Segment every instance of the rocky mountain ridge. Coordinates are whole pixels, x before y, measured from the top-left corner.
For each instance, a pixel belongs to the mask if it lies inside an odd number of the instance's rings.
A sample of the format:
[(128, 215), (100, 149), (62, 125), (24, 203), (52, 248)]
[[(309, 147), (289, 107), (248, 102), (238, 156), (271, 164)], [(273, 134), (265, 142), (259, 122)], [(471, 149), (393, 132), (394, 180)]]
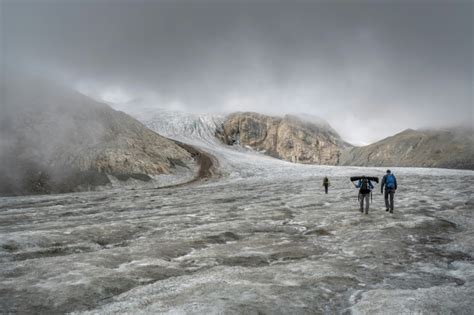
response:
[(107, 105), (94, 101), (88, 97), (72, 91), (60, 90), (55, 86), (37, 82), (35, 92), (26, 96), (8, 89), (6, 113), (1, 125), (0, 175), (2, 179), (0, 185), (0, 194), (7, 195), (39, 193), (51, 193), (88, 190), (100, 185), (110, 184), (111, 175), (122, 182), (131, 178), (146, 181), (157, 175), (181, 173), (185, 176), (192, 177), (197, 167), (192, 155), (182, 147), (150, 130), (141, 123), (123, 112), (115, 111)]
[(418, 130), (408, 129), (393, 136), (384, 139), (375, 143), (362, 147), (355, 147), (345, 150), (341, 156), (340, 165), (365, 166), (388, 166), (411, 167), (429, 167), (444, 168), (467, 169), (474, 169), (474, 134), (472, 128), (452, 128), (450, 129), (432, 129)]
[(326, 165), (365, 166), (388, 166), (453, 168), (462, 169), (474, 169), (474, 137), (472, 128), (459, 128), (431, 130), (415, 130), (409, 129), (390, 137), (369, 145), (361, 147), (353, 146), (347, 143), (325, 121), (287, 115), (281, 117), (271, 116), (249, 112), (238, 112), (228, 115), (225, 119), (221, 129), (217, 129), (216, 135), (224, 144), (246, 146), (271, 156), (291, 162)]
[(234, 113), (227, 116), (223, 124), (222, 130), (217, 130), (216, 135), (223, 142), (228, 145), (237, 144), (244, 146), (248, 146), (271, 156), (285, 160), (300, 163), (330, 165), (337, 165), (343, 150), (351, 145), (344, 142), (336, 132), (324, 125), (312, 123), (304, 120), (296, 116), (286, 115), (283, 117), (269, 116), (250, 112)]

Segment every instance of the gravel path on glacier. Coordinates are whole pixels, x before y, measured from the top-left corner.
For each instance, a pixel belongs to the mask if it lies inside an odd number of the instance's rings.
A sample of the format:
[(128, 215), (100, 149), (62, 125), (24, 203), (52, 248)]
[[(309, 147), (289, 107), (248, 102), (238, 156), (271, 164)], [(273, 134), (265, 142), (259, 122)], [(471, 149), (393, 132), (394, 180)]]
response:
[[(474, 243), (472, 187), (474, 183), (474, 172), (413, 169), (395, 169), (401, 187), (396, 196), (395, 215), (389, 215), (384, 211), (382, 195), (375, 194), (369, 215), (363, 215), (357, 210), (356, 194), (347, 177), (364, 172), (379, 176), (383, 170), (296, 165), (285, 163), (286, 167), (268, 172), (268, 179), (263, 178), (264, 167), (255, 170), (256, 176), (234, 174), (222, 180), (192, 186), (164, 189), (113, 190), (101, 192), (6, 198), (0, 198), (0, 312), (41, 313), (87, 312), (104, 314), (127, 313), (245, 313), (302, 314), (352, 311), (356, 313), (398, 313), (402, 312), (451, 313), (470, 313), (473, 307), (474, 281), (473, 261)], [(324, 195), (321, 184), (324, 174), (331, 174), (332, 184), (329, 195)]]

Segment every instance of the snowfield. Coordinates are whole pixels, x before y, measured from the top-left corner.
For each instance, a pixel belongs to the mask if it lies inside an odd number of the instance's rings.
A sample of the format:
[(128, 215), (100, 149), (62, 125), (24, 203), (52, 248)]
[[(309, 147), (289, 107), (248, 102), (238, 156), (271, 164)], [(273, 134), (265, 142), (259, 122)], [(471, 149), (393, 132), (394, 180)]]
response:
[[(457, 170), (394, 168), (399, 184), (394, 215), (386, 213), (379, 185), (375, 189), (369, 215), (358, 212), (357, 192), (349, 181), (349, 176), (362, 174), (381, 177), (386, 169), (297, 165), (273, 159), (240, 147), (224, 147), (208, 137), (217, 118), (186, 116), (186, 123), (176, 125), (183, 114), (168, 114), (168, 126), (159, 118), (167, 115), (159, 112), (147, 120), (139, 117), (148, 126), (167, 136), (195, 145), (212, 154), (219, 160), (222, 176), (214, 180), (181, 187), (156, 189), (147, 187), (121, 188), (95, 192), (55, 195), (0, 198), (0, 313), (151, 314), (317, 314), (321, 313), (388, 314), (412, 313), (433, 314), (471, 314), (474, 307), (474, 202), (473, 198), (474, 172)], [(326, 196), (321, 185), (323, 176), (329, 176), (332, 184)]]

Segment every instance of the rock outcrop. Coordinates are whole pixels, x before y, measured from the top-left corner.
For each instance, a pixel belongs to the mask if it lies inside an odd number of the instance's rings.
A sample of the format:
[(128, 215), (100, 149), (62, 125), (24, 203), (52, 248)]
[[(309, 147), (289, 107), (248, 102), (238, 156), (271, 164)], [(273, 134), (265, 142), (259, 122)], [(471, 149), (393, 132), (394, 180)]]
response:
[(281, 117), (270, 116), (254, 113), (246, 112), (244, 113), (235, 113), (228, 116), (224, 121), (222, 130), (218, 131), (217, 135), (224, 143), (229, 145), (238, 144), (246, 146), (277, 158), (298, 163), (306, 163), (328, 165), (335, 165), (339, 164), (339, 159), (344, 149), (350, 146), (342, 140), (336, 132), (325, 123), (308, 121), (296, 116), (288, 115)]
[(340, 165), (365, 166), (389, 166), (412, 167), (431, 167), (465, 169), (474, 169), (474, 137), (472, 128), (457, 128), (459, 129), (436, 130), (413, 130), (409, 129), (370, 145), (362, 147), (353, 147), (343, 152), (340, 159)]
[(14, 88), (7, 90), (6, 102), (1, 123), (0, 162), (0, 194), (21, 194), (66, 192), (93, 189), (95, 186), (109, 184), (111, 175), (123, 181), (132, 178), (148, 182), (153, 175), (173, 173), (178, 167), (183, 172), (193, 172), (193, 159), (190, 153), (173, 142), (157, 134), (123, 112), (116, 111), (104, 104), (99, 103), (81, 94), (43, 83), (38, 82), (32, 89), (25, 88), (25, 94), (19, 93)]
[(248, 147), (274, 157), (292, 162), (325, 165), (365, 166), (436, 167), (441, 168), (474, 169), (474, 137), (472, 128), (459, 128), (431, 130), (413, 130), (409, 129), (370, 145), (362, 147), (355, 147), (343, 141), (337, 133), (324, 121), (306, 116), (302, 118), (289, 115), (282, 117), (276, 117), (254, 113), (245, 112), (231, 114), (225, 118), (222, 128), (218, 129), (216, 136), (226, 144)]

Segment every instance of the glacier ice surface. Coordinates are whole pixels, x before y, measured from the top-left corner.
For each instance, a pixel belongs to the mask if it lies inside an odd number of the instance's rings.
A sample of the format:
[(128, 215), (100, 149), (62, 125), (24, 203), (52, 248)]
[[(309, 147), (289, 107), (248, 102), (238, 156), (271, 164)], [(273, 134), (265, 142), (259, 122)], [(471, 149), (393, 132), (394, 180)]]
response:
[[(102, 191), (55, 195), (0, 198), (0, 313), (20, 313), (159, 314), (303, 314), (352, 312), (356, 314), (437, 313), (469, 314), (473, 309), (474, 279), (474, 224), (472, 190), (474, 186), (474, 171), (410, 168), (392, 168), (399, 182), (394, 215), (387, 214), (377, 185), (368, 216), (358, 212), (357, 193), (347, 177), (360, 174), (382, 176), (383, 168), (338, 167), (299, 165), (273, 159), (244, 148), (222, 146), (211, 137), (217, 117), (156, 112), (143, 122), (165, 135), (196, 145), (216, 156), (225, 174), (222, 178), (187, 186), (159, 189), (152, 187), (117, 188)], [(329, 176), (332, 184), (326, 196), (321, 185), (323, 176)]]

